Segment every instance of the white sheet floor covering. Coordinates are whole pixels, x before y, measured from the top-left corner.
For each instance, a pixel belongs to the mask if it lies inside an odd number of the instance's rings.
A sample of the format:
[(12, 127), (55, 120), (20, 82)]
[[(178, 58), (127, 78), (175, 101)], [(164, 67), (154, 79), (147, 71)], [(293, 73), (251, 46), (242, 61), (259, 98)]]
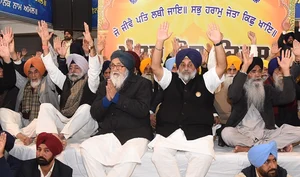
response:
[[(209, 171), (206, 177), (232, 177), (239, 172), (244, 168), (250, 165), (247, 158), (247, 153), (232, 153), (233, 148), (225, 147), (220, 147), (215, 143), (215, 149), (216, 153), (215, 160), (211, 166)], [(80, 154), (79, 148), (79, 144), (69, 144), (65, 150), (56, 158), (61, 161), (72, 168), (73, 168), (73, 177), (87, 177), (86, 171), (84, 167), (82, 158)], [(293, 152), (289, 153), (279, 153), (278, 161), (279, 165), (286, 169), (291, 176), (296, 177), (300, 177), (300, 146), (295, 146)], [(132, 176), (133, 177), (159, 177), (153, 164), (151, 160), (152, 154), (151, 150), (148, 150), (145, 154), (142, 159), (142, 163), (137, 166)], [(17, 141), (15, 146), (10, 152), (10, 154), (22, 160), (25, 160), (35, 158), (35, 145), (27, 146), (22, 145), (21, 143)], [(184, 153), (177, 153), (178, 164), (183, 177), (184, 175), (187, 164), (187, 160)]]

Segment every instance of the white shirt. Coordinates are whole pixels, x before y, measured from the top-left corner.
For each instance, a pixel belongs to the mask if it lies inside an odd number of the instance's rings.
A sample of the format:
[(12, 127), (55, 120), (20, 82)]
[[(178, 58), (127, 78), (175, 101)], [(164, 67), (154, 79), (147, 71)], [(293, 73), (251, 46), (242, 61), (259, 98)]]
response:
[(44, 175), (41, 169), (40, 165), (38, 165), (38, 169), (40, 170), (41, 177), (46, 177), (51, 177), (55, 163), (55, 160), (50, 170), (47, 174), (46, 176), (44, 176)]
[[(217, 68), (213, 67), (205, 73), (203, 75), (205, 85), (208, 91), (212, 93), (213, 94), (218, 87), (224, 80), (224, 74), (221, 79), (219, 77), (216, 72), (216, 69)], [(172, 80), (172, 75), (171, 71), (170, 71), (165, 68), (163, 68), (163, 76), (159, 82), (154, 74), (154, 78), (157, 83), (158, 82), (158, 83), (162, 88), (164, 90), (169, 86)], [(185, 82), (182, 83), (186, 84)]]

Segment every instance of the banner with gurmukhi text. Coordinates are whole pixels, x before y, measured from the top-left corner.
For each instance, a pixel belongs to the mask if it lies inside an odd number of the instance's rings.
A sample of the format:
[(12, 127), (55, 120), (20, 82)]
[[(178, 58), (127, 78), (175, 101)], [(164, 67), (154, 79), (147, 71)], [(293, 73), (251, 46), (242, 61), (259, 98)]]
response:
[[(143, 51), (148, 51), (155, 46), (157, 30), (160, 24), (167, 20), (170, 24), (170, 32), (174, 32), (171, 38), (175, 37), (179, 38), (180, 43), (185, 44), (192, 48), (202, 50), (206, 43), (210, 42), (206, 35), (208, 25), (213, 22), (219, 25), (224, 37), (224, 45), (227, 55), (237, 53), (243, 44), (250, 44), (247, 34), (248, 30), (256, 33), (259, 56), (265, 59), (269, 54), (271, 44), (278, 39), (282, 31), (282, 23), (288, 19), (292, 25), (290, 30), (292, 30), (294, 25), (295, 5), (295, 0), (199, 0), (98, 0), (98, 39), (106, 35), (106, 47), (104, 55), (109, 57), (112, 52), (117, 49), (125, 49), (126, 46), (125, 41), (129, 38), (134, 40), (134, 44), (140, 43)], [(171, 52), (172, 48), (171, 39), (165, 43), (165, 55)]]

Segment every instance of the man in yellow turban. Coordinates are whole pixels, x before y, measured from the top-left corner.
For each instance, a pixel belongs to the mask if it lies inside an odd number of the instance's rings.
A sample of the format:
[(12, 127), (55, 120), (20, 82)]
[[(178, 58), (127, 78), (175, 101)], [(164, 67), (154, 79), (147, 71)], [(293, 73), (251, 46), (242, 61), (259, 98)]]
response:
[(264, 81), (269, 77), (268, 70), (269, 61), (267, 60), (263, 60), (263, 67), (262, 78)]
[(153, 75), (153, 73), (151, 67), (151, 59), (149, 58), (145, 58), (147, 59), (143, 59), (140, 64), (140, 69), (142, 76), (143, 77), (151, 81), (153, 85), (154, 80)]
[[(31, 144), (33, 139), (36, 135), (35, 133), (36, 129), (36, 122), (40, 108), (41, 103), (50, 103), (56, 107), (59, 107), (58, 100), (58, 94), (55, 86), (51, 81), (49, 76), (44, 76), (46, 70), (41, 58), (36, 57), (32, 57), (25, 62), (23, 69), (23, 71), (27, 77), (26, 79), (17, 72), (16, 71), (17, 81), (16, 86), (20, 89), (17, 97), (15, 111), (5, 108), (0, 108), (0, 123), (3, 129), (22, 141), (26, 145)], [(20, 115), (19, 110), (21, 113)]]

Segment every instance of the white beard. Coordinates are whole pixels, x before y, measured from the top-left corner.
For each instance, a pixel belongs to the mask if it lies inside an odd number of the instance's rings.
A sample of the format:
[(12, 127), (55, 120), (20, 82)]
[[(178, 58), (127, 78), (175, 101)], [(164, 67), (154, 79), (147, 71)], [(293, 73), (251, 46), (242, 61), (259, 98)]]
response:
[(244, 85), (244, 89), (246, 90), (247, 101), (248, 107), (249, 109), (252, 103), (256, 108), (258, 111), (262, 112), (264, 109), (265, 93), (264, 84), (262, 79), (247, 79), (247, 80)]
[(73, 82), (75, 82), (83, 77), (84, 74), (81, 72), (80, 74), (74, 73), (68, 73), (68, 78)]
[(154, 79), (153, 74), (142, 74), (142, 78), (143, 77), (151, 81), (153, 85), (154, 82)]
[(128, 77), (129, 73), (129, 72), (126, 68), (126, 72), (123, 74), (119, 72), (112, 72), (111, 70), (110, 77), (110, 78), (115, 87), (116, 87), (117, 91), (119, 91), (123, 85), (123, 84), (125, 80)]
[(225, 77), (225, 79), (223, 83), (224, 85), (224, 87), (228, 89), (228, 88), (233, 82), (233, 80), (235, 76), (230, 76), (226, 74)]
[(177, 71), (179, 78), (180, 78), (186, 83), (187, 83), (192, 79), (194, 78), (197, 72), (197, 70), (193, 71), (195, 72), (189, 73), (186, 71), (182, 71), (181, 73), (178, 69)]
[(276, 74), (273, 74), (273, 76), (275, 88), (281, 91), (283, 90), (283, 84), (284, 86), (283, 81), (283, 77)]
[(31, 87), (35, 89), (36, 88), (40, 85), (41, 81), (41, 79), (40, 79), (36, 81), (34, 81), (30, 80), (30, 83)]

